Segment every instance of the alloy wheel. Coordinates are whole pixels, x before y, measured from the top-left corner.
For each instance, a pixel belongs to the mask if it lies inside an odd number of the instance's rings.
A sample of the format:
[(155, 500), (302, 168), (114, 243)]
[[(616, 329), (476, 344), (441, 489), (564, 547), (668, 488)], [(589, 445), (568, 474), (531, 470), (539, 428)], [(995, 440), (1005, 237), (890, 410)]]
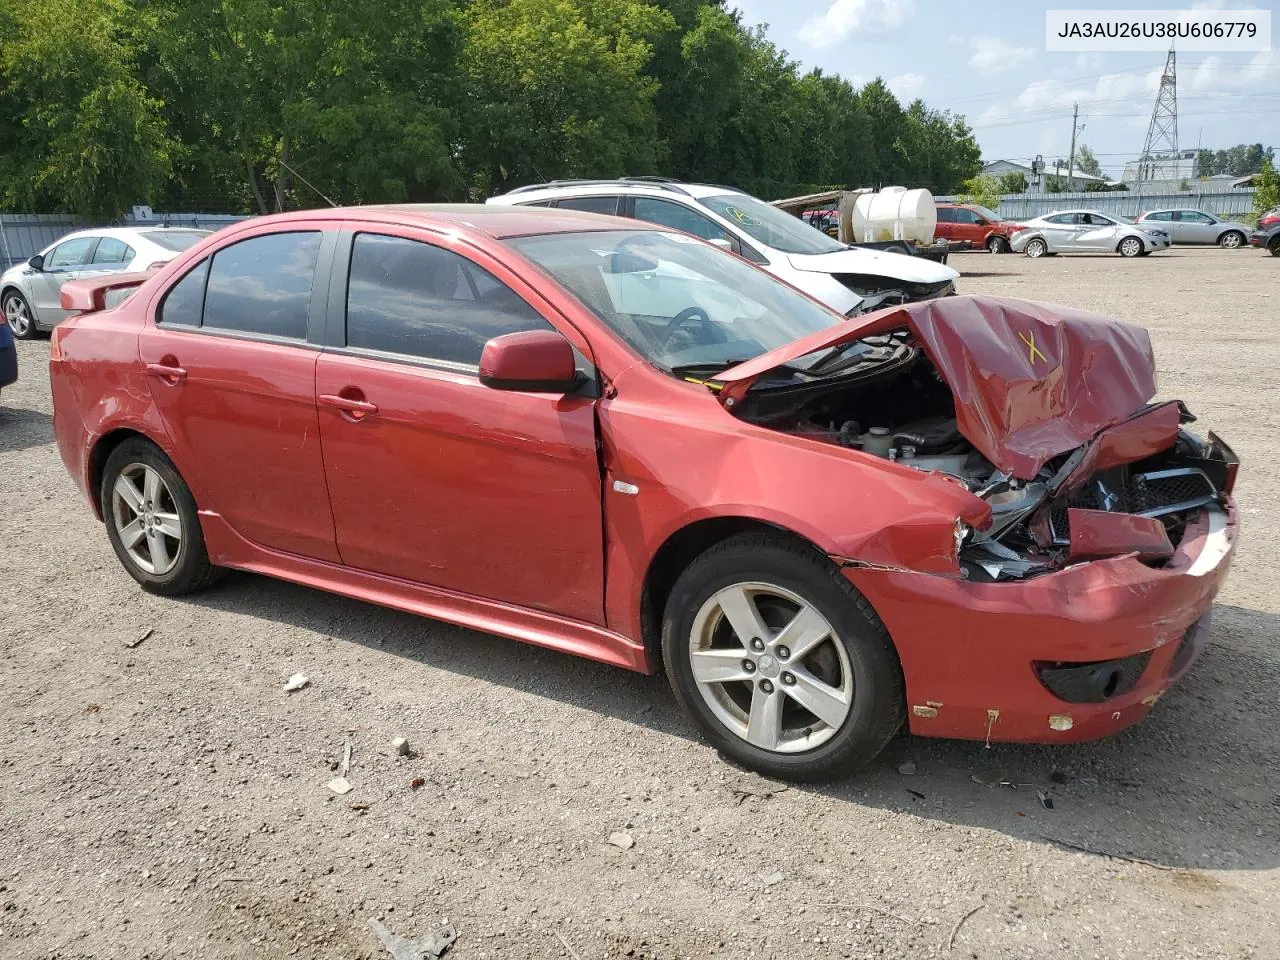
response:
[(1243, 241), (1239, 233), (1231, 232), (1221, 237), (1220, 244), (1223, 248), (1230, 249), (1234, 249), (1240, 247)]
[(854, 677), (848, 654), (830, 624), (814, 606), (789, 590), (768, 583), (746, 582), (724, 587), (706, 600), (694, 618), (689, 647), (690, 664), (698, 690), (717, 719), (730, 732), (760, 749), (784, 754), (812, 750), (832, 738), (849, 716), (854, 699)]
[(30, 335), (32, 327), (32, 322), (27, 305), (21, 297), (11, 296), (4, 301), (4, 315), (15, 337), (26, 339)]
[(112, 490), (112, 515), (120, 541), (129, 557), (142, 570), (158, 577), (166, 574), (177, 564), (183, 539), (182, 521), (172, 493), (159, 472), (145, 463), (132, 463), (121, 471)]
[(1044, 255), (1046, 251), (1046, 247), (1042, 240), (1032, 240), (1027, 245), (1025, 249), (1026, 255), (1031, 258), (1038, 258)]
[(1120, 252), (1123, 256), (1130, 257), (1136, 256), (1142, 252), (1142, 245), (1140, 241), (1135, 238), (1130, 237), (1122, 241), (1120, 245)]

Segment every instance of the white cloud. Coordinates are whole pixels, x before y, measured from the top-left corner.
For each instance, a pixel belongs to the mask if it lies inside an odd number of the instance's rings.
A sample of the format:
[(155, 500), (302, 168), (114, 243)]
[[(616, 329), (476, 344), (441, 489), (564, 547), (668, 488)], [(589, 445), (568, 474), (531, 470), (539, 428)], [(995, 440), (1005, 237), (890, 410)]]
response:
[(973, 37), (970, 41), (972, 52), (969, 62), (970, 66), (982, 73), (990, 74), (999, 73), (1013, 68), (1032, 59), (1036, 52), (1032, 47), (1017, 47), (998, 37)]
[(906, 73), (889, 78), (885, 83), (900, 101), (907, 102), (914, 100), (919, 94), (925, 83), (926, 79), (924, 75), (916, 73)]
[(826, 48), (836, 45), (857, 32), (875, 33), (894, 29), (904, 24), (913, 11), (914, 0), (830, 0), (826, 12), (810, 17), (797, 32), (800, 39), (814, 48)]

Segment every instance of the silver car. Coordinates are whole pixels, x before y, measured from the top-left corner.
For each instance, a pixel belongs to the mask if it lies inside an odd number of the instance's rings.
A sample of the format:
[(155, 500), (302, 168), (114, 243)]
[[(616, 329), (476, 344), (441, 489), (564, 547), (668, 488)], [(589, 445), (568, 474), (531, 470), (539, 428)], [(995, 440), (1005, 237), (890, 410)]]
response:
[(1165, 230), (1135, 223), (1127, 218), (1088, 210), (1058, 211), (1026, 221), (1009, 239), (1012, 252), (1022, 252), (1033, 258), (1061, 253), (1118, 253), (1125, 257), (1143, 256), (1171, 247), (1171, 239)]
[(1189, 209), (1172, 209), (1151, 211), (1141, 214), (1137, 222), (1140, 226), (1157, 228), (1168, 232), (1174, 242), (1180, 244), (1216, 244), (1224, 248), (1233, 249), (1243, 247), (1247, 242), (1249, 228), (1243, 223), (1227, 221), (1201, 211)]
[(117, 272), (142, 271), (166, 262), (209, 235), (210, 231), (190, 229), (172, 229), (156, 225), (152, 227), (126, 228), (103, 228), (72, 233), (59, 239), (26, 262), (0, 274), (0, 308), (14, 336), (20, 339), (32, 339), (40, 331), (50, 330), (68, 315), (60, 306), (60, 288), (66, 280)]

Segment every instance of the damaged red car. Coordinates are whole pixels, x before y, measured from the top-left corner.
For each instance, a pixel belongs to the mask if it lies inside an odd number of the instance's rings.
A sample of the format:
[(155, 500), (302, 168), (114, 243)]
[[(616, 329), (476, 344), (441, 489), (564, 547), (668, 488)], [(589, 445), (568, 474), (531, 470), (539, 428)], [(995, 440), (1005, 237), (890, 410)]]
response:
[(209, 586), (228, 568), (253, 571), (649, 673), (665, 670), (680, 703), (710, 743), (737, 761), (774, 776), (825, 779), (865, 765), (904, 726), (924, 736), (1057, 743), (1108, 735), (1143, 718), (1200, 653), (1236, 538), (1236, 456), (1215, 436), (1198, 437), (1182, 402), (1157, 402), (1151, 346), (1144, 330), (1067, 308), (1013, 299), (944, 296), (846, 320), (744, 261), (696, 238), (633, 221), (542, 208), (399, 206), (314, 211), (255, 219), (214, 235), (153, 274), (68, 282), (63, 306), (81, 312), (54, 331), (50, 364), (58, 445), (124, 567), (146, 590), (173, 595)]

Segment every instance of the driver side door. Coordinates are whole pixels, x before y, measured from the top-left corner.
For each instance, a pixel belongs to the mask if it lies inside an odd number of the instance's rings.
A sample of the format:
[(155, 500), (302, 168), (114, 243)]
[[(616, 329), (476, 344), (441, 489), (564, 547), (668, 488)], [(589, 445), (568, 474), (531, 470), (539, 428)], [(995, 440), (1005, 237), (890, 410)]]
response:
[[(514, 274), (468, 245), (437, 235), (375, 223), (341, 232), (328, 302), (326, 345), (315, 369), (321, 443), (339, 554), (345, 566), (602, 625), (604, 577), (600, 464), (597, 457), (594, 389), (563, 395), (492, 389), (479, 382), (478, 366), (483, 346), (491, 338), (518, 331), (555, 329), (565, 322)], [(595, 374), (580, 349), (579, 363), (594, 388)], [(585, 346), (575, 331), (569, 341)]]

